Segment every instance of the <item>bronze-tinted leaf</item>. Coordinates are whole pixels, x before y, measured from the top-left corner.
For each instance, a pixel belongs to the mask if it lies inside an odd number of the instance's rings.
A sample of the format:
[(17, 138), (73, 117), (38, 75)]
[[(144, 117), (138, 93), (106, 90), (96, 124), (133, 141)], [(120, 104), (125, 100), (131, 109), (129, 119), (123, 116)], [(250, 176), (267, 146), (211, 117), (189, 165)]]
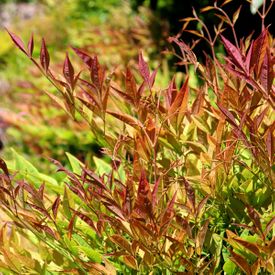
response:
[(187, 180), (184, 177), (183, 180), (186, 192), (187, 198), (189, 201), (192, 207), (193, 212), (195, 209), (195, 194), (194, 190)]
[(123, 259), (126, 265), (133, 269), (138, 270), (138, 265), (136, 260), (133, 256), (129, 255), (125, 255), (124, 257), (123, 255)]
[(270, 229), (271, 231), (273, 227), (275, 222), (275, 217), (273, 217), (268, 223), (266, 226), (266, 227), (264, 231), (265, 237), (270, 231)]
[(260, 251), (257, 245), (257, 244), (243, 240), (243, 239), (236, 237), (238, 238), (233, 238), (233, 240), (240, 244), (245, 248), (253, 253), (254, 255), (259, 256), (260, 256)]
[(251, 273), (251, 269), (249, 264), (248, 263), (243, 257), (236, 253), (232, 250), (230, 252), (232, 256), (230, 259), (246, 273), (244, 274), (250, 275)]
[(0, 160), (0, 168), (2, 169), (6, 176), (9, 176), (9, 172), (7, 166), (5, 162), (1, 157)]
[(117, 234), (115, 234), (110, 237), (110, 240), (116, 244), (122, 249), (126, 250), (127, 252), (131, 254), (132, 252), (131, 245), (129, 241), (122, 236)]
[(113, 116), (129, 125), (137, 129), (141, 129), (139, 128), (143, 126), (142, 125), (141, 122), (129, 115), (121, 113), (119, 113), (111, 111), (107, 111), (107, 113)]
[(173, 196), (169, 203), (168, 203), (166, 208), (163, 213), (161, 221), (161, 228), (160, 232), (161, 234), (165, 234), (166, 231), (174, 216), (174, 207), (177, 196), (177, 191), (176, 191)]
[(257, 229), (261, 232), (262, 232), (262, 228), (260, 219), (260, 215), (258, 213), (252, 206), (248, 205), (247, 206), (248, 214), (250, 218), (253, 222), (253, 223)]

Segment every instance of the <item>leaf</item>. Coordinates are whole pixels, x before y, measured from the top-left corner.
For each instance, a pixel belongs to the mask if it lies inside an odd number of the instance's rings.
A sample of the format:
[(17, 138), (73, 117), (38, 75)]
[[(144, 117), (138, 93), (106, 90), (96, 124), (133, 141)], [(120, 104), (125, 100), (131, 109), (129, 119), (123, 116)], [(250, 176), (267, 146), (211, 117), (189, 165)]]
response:
[(233, 62), (236, 66), (244, 71), (245, 71), (245, 66), (243, 60), (242, 55), (239, 49), (235, 47), (232, 43), (223, 36), (221, 34), (221, 38), (224, 46), (229, 55)]
[(101, 176), (104, 174), (108, 175), (109, 174), (111, 173), (112, 169), (111, 165), (102, 159), (100, 158), (98, 158), (94, 156), (93, 159), (94, 162), (96, 167), (96, 172), (95, 170), (96, 174), (97, 174)]
[(145, 81), (148, 85), (151, 90), (150, 81), (150, 76), (149, 67), (147, 63), (145, 61), (143, 57), (142, 51), (140, 51), (139, 54), (139, 71)]
[(9, 176), (9, 172), (7, 166), (5, 162), (1, 157), (0, 160), (0, 167), (3, 171), (8, 178)]
[(247, 241), (237, 237), (238, 238), (233, 238), (233, 240), (240, 244), (245, 248), (253, 253), (254, 255), (259, 256), (260, 256), (260, 251), (257, 245), (258, 244), (252, 243)]
[(60, 200), (60, 195), (58, 195), (52, 206), (52, 210), (55, 220), (57, 216), (57, 214), (58, 208), (60, 204), (61, 198)]
[(231, 112), (219, 104), (217, 104), (219, 108), (221, 111), (232, 125), (238, 128), (238, 126), (235, 120), (235, 118)]
[(195, 208), (195, 194), (194, 190), (189, 183), (184, 177), (183, 179), (184, 183), (187, 197), (190, 203), (191, 203), (192, 209), (194, 212)]
[(116, 234), (115, 234), (111, 236), (110, 239), (113, 243), (117, 244), (120, 248), (125, 250), (126, 251), (130, 253), (132, 253), (132, 251), (131, 247), (130, 242), (120, 235)]
[(152, 212), (152, 194), (150, 188), (149, 183), (146, 178), (146, 176), (144, 170), (141, 173), (141, 174), (138, 187), (137, 196), (134, 207), (134, 211), (140, 216), (145, 218), (149, 216), (150, 217), (152, 217), (153, 213)]
[(272, 165), (274, 154), (274, 136), (272, 132), (272, 127), (269, 127), (266, 134), (266, 142), (265, 140), (267, 150), (271, 165)]
[(142, 126), (141, 122), (129, 115), (121, 113), (110, 111), (105, 111), (109, 114), (124, 122), (129, 125), (133, 127), (133, 128), (140, 129)]
[(211, 130), (207, 123), (208, 122), (203, 121), (201, 117), (193, 115), (192, 116), (192, 120), (197, 127), (201, 130), (208, 134), (212, 133), (211, 132)]
[(89, 55), (83, 51), (74, 47), (71, 48), (74, 50), (74, 51), (82, 60), (88, 67), (89, 69), (91, 68), (92, 60), (91, 56)]
[(43, 37), (42, 41), (40, 53), (40, 62), (42, 66), (46, 73), (48, 70), (50, 62), (50, 58), (44, 38)]
[(268, 223), (266, 226), (265, 230), (264, 231), (265, 236), (271, 231), (274, 225), (275, 221), (275, 217), (273, 217)]
[(157, 204), (158, 203), (157, 198), (157, 194), (159, 186), (161, 179), (161, 177), (159, 177), (155, 183), (154, 186), (152, 194), (152, 200), (153, 210), (154, 208)]
[(201, 9), (200, 10), (201, 13), (206, 12), (210, 10), (212, 10), (216, 8), (212, 6), (207, 6)]
[(29, 57), (32, 57), (34, 46), (34, 41), (33, 32), (28, 42), (28, 53)]
[(138, 265), (136, 260), (133, 256), (129, 255), (125, 255), (124, 257), (123, 255), (123, 259), (126, 265), (133, 269), (138, 270)]
[(126, 74), (125, 84), (126, 90), (126, 94), (130, 96), (130, 97), (134, 99), (135, 104), (137, 104), (139, 100), (139, 97), (137, 93), (137, 89), (135, 80), (130, 69), (128, 68), (127, 67)]
[(93, 221), (94, 220), (92, 220), (86, 215), (78, 211), (74, 210), (75, 215), (79, 217), (79, 218), (85, 222), (92, 228), (97, 232), (97, 230)]
[(11, 32), (7, 29), (6, 30), (10, 36), (15, 45), (23, 52), (27, 55), (29, 54), (26, 52), (24, 44), (20, 37), (19, 37), (15, 34)]
[(253, 223), (257, 229), (261, 232), (262, 232), (261, 222), (260, 220), (260, 216), (256, 210), (252, 207), (249, 205), (247, 205), (248, 214), (250, 218), (253, 222)]
[(88, 258), (90, 258), (93, 262), (100, 263), (101, 263), (102, 259), (102, 255), (96, 250), (89, 247), (83, 246), (78, 246), (77, 248), (84, 252)]
[(267, 49), (263, 62), (260, 74), (260, 77), (261, 83), (267, 93), (271, 92), (273, 80), (274, 78), (274, 74), (269, 49)]
[(245, 274), (249, 275), (251, 274), (251, 270), (249, 265), (245, 259), (243, 257), (236, 253), (232, 250), (230, 250), (230, 252), (232, 256), (231, 258), (230, 256), (230, 260), (232, 261), (242, 269), (245, 273)]
[(206, 221), (202, 227), (199, 231), (196, 238), (197, 248), (197, 250), (196, 250), (199, 255), (201, 255), (203, 246), (205, 239), (206, 234), (208, 229), (209, 221), (209, 219), (207, 220)]
[(254, 41), (253, 46), (252, 55), (250, 65), (251, 68), (255, 67), (256, 75), (259, 76), (260, 72), (264, 59), (268, 45), (268, 40), (267, 29), (265, 29), (258, 38)]
[(204, 199), (202, 199), (198, 205), (197, 210), (197, 216), (200, 215), (201, 212), (203, 208), (206, 204), (210, 196), (211, 195), (207, 195)]
[(160, 234), (165, 234), (166, 231), (168, 227), (171, 222), (174, 215), (174, 208), (175, 202), (177, 195), (177, 191), (176, 191), (173, 196), (171, 200), (167, 205), (167, 206), (163, 213), (161, 221), (161, 227)]
[(184, 112), (186, 111), (188, 100), (188, 81), (189, 77), (187, 77), (183, 85), (180, 90), (177, 94), (168, 111), (169, 119), (171, 116), (171, 118), (177, 114), (178, 114), (178, 126), (181, 122), (184, 116)]
[(66, 53), (65, 62), (64, 60), (63, 69), (63, 74), (65, 78), (72, 88), (73, 90), (74, 84), (74, 69), (69, 58), (68, 53)]
[(242, 5), (240, 5), (238, 9), (237, 9), (233, 15), (233, 20), (232, 18), (233, 23), (234, 25), (239, 17), (240, 12), (242, 7)]
[(78, 174), (76, 175), (81, 175), (82, 169), (84, 166), (84, 164), (75, 157), (68, 152), (65, 153), (67, 157), (72, 168), (73, 173)]
[(98, 90), (101, 90), (101, 73), (100, 64), (99, 64), (97, 56), (94, 56), (91, 60), (91, 64), (90, 68), (91, 72), (91, 79)]

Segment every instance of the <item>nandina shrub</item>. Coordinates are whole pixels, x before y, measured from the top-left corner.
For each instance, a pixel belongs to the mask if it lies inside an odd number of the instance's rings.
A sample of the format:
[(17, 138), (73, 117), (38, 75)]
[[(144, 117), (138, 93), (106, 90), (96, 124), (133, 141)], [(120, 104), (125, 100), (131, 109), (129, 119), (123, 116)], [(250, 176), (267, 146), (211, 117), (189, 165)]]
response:
[[(64, 192), (56, 191), (57, 197), (44, 195), (44, 185), (36, 189), (37, 182), (12, 179), (5, 162), (0, 163), (3, 170), (1, 188), (4, 192), (1, 198), (5, 211), (11, 214), (18, 226), (32, 230), (42, 241), (46, 234), (47, 244), (60, 250), (67, 263), (63, 271), (83, 273), (92, 272), (102, 274), (114, 273), (110, 262), (117, 258), (121, 266), (114, 262), (118, 271), (127, 272), (137, 270), (141, 273), (164, 272), (198, 274), (208, 272), (212, 274), (223, 271), (232, 274), (242, 271), (249, 275), (261, 272), (274, 273), (273, 256), (275, 238), (271, 232), (274, 225), (272, 202), (274, 183), (274, 88), (273, 84), (274, 74), (273, 40), (266, 27), (254, 42), (250, 38), (232, 43), (221, 35), (224, 23), (229, 23), (234, 33), (234, 22), (238, 16), (239, 10), (233, 20), (223, 17), (213, 39), (195, 12), (193, 19), (201, 23), (203, 27), (199, 35), (205, 37), (203, 31), (207, 32), (206, 38), (212, 48), (213, 57), (206, 57), (206, 66), (199, 63), (191, 48), (176, 37), (169, 39), (182, 51), (181, 62), (187, 67), (193, 63), (204, 84), (194, 89), (189, 88), (187, 74), (181, 87), (177, 87), (174, 77), (164, 90), (153, 88), (158, 69), (151, 72), (140, 51), (138, 64), (139, 78), (127, 67), (124, 84), (111, 77), (95, 56), (91, 56), (78, 48), (72, 48), (86, 66), (88, 72), (76, 73), (67, 53), (63, 67), (63, 77), (56, 77), (50, 66), (50, 58), (44, 39), (42, 43), (39, 62), (33, 58), (33, 37), (29, 41), (27, 49), (19, 37), (12, 33), (9, 34), (16, 45), (39, 69), (47, 77), (60, 93), (60, 97), (49, 95), (74, 120), (79, 113), (83, 117), (102, 146), (110, 161), (104, 164), (104, 169), (94, 171), (71, 157), (73, 171), (70, 171), (57, 161), (53, 161), (60, 171), (67, 175), (64, 185)], [(228, 55), (220, 61), (214, 51), (215, 40), (221, 38)], [(221, 10), (216, 4), (203, 10)], [(83, 221), (90, 230), (90, 235), (83, 228)]]

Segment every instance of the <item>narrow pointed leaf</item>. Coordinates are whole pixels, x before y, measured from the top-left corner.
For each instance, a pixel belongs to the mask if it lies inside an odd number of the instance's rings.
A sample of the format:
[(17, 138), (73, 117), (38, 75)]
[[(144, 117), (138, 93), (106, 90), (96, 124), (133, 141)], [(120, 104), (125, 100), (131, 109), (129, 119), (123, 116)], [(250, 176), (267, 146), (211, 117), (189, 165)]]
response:
[(44, 38), (43, 37), (42, 41), (40, 53), (40, 62), (44, 70), (47, 72), (49, 67), (50, 62), (50, 58)]
[(20, 37), (19, 37), (15, 34), (6, 29), (14, 43), (19, 49), (27, 55), (28, 55), (27, 50), (26, 52), (24, 44), (23, 42)]

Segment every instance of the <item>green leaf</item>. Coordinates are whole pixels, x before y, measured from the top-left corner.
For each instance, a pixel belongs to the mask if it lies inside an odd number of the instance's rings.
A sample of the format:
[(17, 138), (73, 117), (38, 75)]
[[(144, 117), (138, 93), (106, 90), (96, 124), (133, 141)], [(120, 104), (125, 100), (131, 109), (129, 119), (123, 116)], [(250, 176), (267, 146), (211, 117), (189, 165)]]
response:
[(82, 251), (86, 256), (94, 262), (99, 263), (101, 263), (102, 259), (102, 255), (97, 251), (96, 250), (89, 247), (83, 246), (78, 246), (78, 249)]
[(96, 167), (95, 173), (99, 174), (100, 176), (104, 174), (109, 174), (112, 170), (112, 168), (110, 164), (109, 164), (105, 161), (101, 159), (94, 156), (93, 159), (94, 162)]
[(224, 274), (232, 275), (236, 273), (237, 269), (236, 265), (229, 259), (228, 258), (223, 266), (223, 271), (226, 273)]
[(70, 154), (71, 153), (66, 152), (66, 155), (69, 161), (73, 171), (76, 174), (81, 175), (82, 167), (84, 167), (84, 164), (77, 159), (77, 158)]

